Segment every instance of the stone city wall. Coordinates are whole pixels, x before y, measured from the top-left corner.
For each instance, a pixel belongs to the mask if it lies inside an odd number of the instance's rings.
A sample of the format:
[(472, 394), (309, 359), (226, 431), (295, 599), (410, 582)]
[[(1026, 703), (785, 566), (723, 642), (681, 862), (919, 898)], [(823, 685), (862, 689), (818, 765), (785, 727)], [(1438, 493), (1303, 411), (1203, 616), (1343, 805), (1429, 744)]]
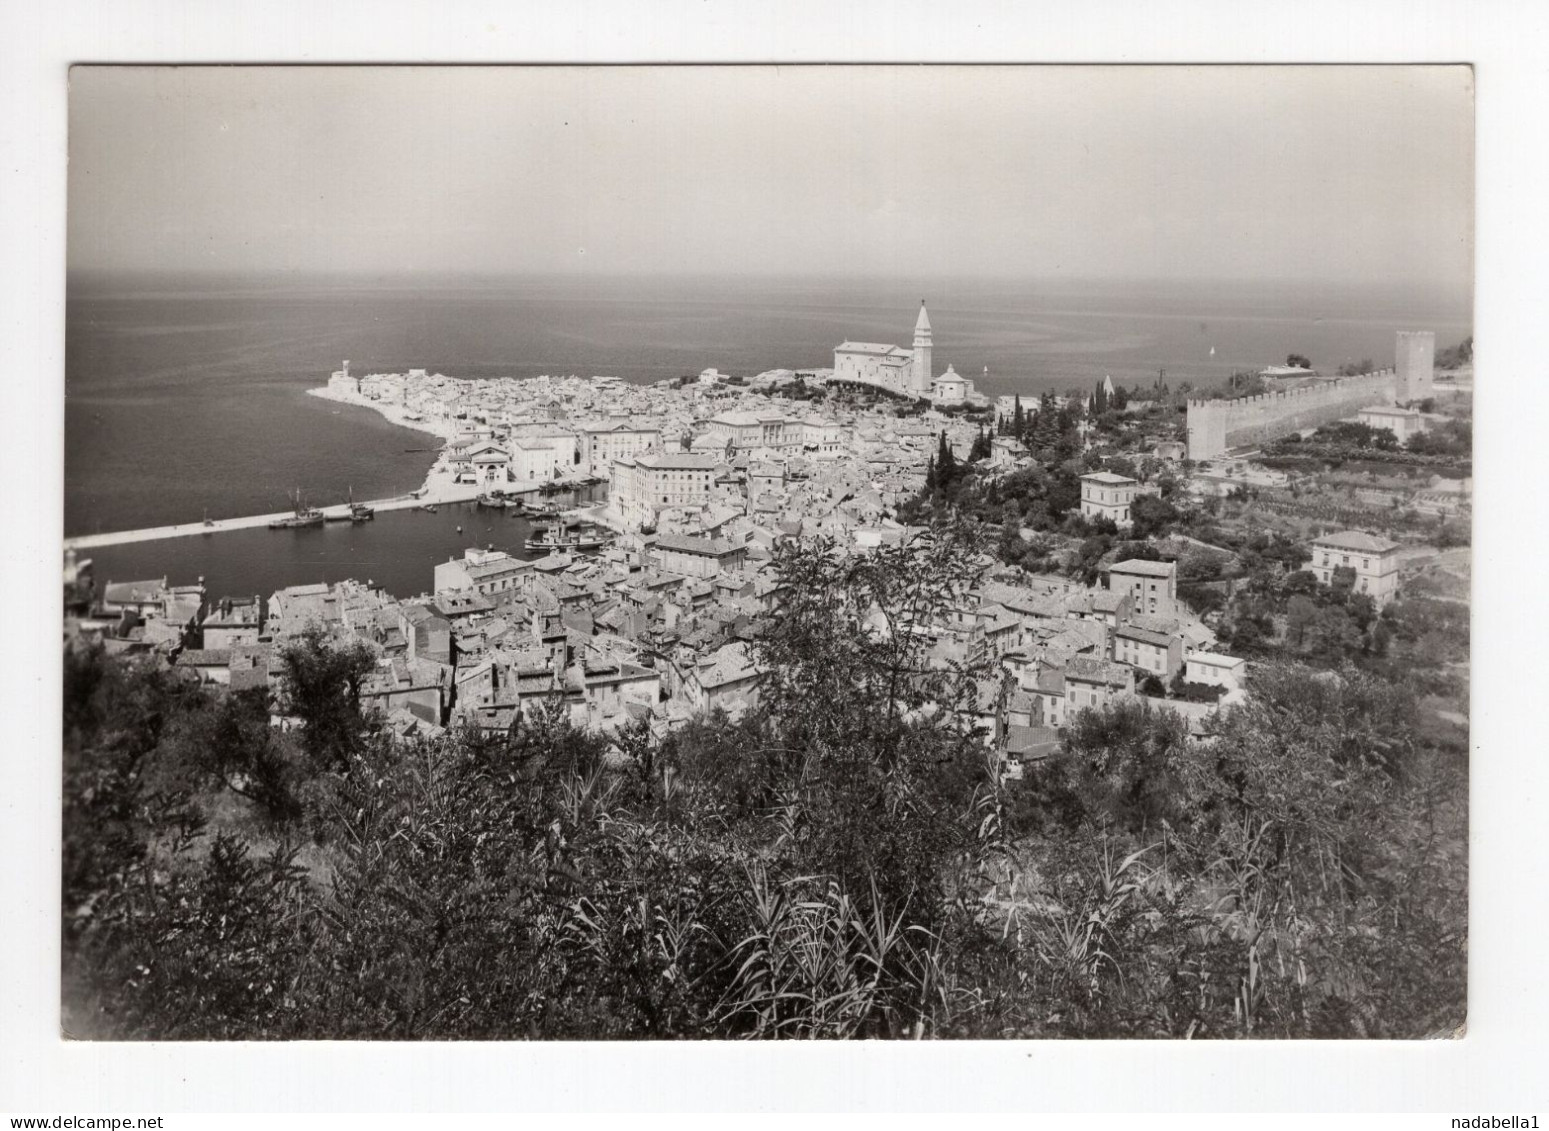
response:
[(1231, 448), (1266, 443), (1301, 430), (1342, 419), (1372, 405), (1394, 403), (1396, 374), (1392, 368), (1285, 391), (1235, 399), (1189, 401), (1187, 405), (1188, 458), (1195, 461), (1215, 458)]

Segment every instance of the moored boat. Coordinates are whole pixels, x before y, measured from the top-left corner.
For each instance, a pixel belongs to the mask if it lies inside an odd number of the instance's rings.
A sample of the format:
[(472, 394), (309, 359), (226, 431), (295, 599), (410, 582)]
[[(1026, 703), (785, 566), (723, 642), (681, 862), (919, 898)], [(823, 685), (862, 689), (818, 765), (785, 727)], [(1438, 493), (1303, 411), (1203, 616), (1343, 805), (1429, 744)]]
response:
[(560, 530), (537, 531), (525, 541), (524, 546), (529, 550), (562, 551), (589, 551), (603, 548), (611, 543), (612, 535), (608, 531), (579, 529), (574, 532)]
[(295, 511), (293, 515), (271, 521), (268, 525), (270, 529), (294, 529), (321, 526), (325, 521), (325, 515), (320, 509), (305, 505), (298, 487), (294, 497)]
[(375, 512), (373, 508), (363, 503), (356, 503), (353, 498), (353, 490), (352, 485), (349, 490), (348, 505), (349, 509), (347, 517), (354, 523), (358, 523), (374, 519)]

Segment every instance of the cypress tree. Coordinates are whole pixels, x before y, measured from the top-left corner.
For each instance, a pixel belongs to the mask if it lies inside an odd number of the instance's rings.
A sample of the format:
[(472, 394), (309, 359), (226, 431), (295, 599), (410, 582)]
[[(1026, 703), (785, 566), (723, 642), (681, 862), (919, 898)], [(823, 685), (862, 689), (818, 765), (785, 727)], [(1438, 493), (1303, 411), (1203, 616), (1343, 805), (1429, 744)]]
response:
[(1014, 397), (1014, 410), (1012, 435), (1020, 440), (1024, 434), (1025, 426), (1025, 421), (1019, 395)]
[(979, 461), (987, 457), (991, 453), (990, 441), (981, 424), (977, 435), (972, 445), (968, 459), (970, 463)]
[(937, 462), (937, 483), (945, 491), (959, 475), (955, 457), (943, 431), (940, 435)]
[(1052, 449), (1058, 442), (1060, 435), (1059, 411), (1052, 392), (1044, 392), (1039, 409), (1033, 419), (1031, 430), (1032, 434), (1032, 446), (1040, 450)]

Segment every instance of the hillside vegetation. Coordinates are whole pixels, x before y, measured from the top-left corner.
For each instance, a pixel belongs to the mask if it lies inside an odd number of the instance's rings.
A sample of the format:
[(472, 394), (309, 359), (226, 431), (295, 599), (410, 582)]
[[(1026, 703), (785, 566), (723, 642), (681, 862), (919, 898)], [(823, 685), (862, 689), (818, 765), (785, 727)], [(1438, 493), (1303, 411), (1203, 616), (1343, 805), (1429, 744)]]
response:
[[(488, 1038), (1421, 1037), (1456, 1033), (1465, 1020), (1467, 750), (1417, 725), (1416, 690), (1349, 666), (1321, 672), (1286, 661), (1262, 666), (1247, 705), (1225, 711), (1208, 740), (1190, 739), (1178, 716), (1132, 701), (1075, 716), (1056, 757), (1007, 782), (973, 727), (975, 671), (928, 668), (922, 627), (947, 614), (973, 576), (968, 553), (946, 535), (859, 558), (813, 543), (782, 548), (778, 567), (791, 595), (757, 645), (767, 673), (758, 706), (737, 721), (711, 716), (656, 740), (644, 728), (605, 737), (573, 729), (557, 709), (500, 734), (457, 732), (432, 740), (394, 740), (362, 714), (352, 694), (361, 658), (314, 636), (290, 648), (284, 698), (207, 691), (89, 649), (65, 653), (63, 918), (65, 1029), (72, 1037), (484, 1039)], [(271, 711), (300, 722), (282, 732)]]

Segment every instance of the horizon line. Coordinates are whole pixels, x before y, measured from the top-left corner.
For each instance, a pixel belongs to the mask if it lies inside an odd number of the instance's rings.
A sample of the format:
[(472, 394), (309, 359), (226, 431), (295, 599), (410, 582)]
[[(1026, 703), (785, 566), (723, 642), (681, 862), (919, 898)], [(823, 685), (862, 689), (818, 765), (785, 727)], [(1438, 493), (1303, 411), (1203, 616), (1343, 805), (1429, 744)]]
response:
[(856, 281), (894, 285), (904, 289), (915, 289), (925, 277), (953, 285), (978, 282), (1127, 283), (1263, 283), (1312, 284), (1346, 286), (1404, 286), (1457, 291), (1474, 289), (1476, 280), (1416, 279), (1408, 275), (1382, 276), (1335, 276), (1323, 274), (1247, 274), (1193, 275), (972, 272), (944, 273), (927, 270), (909, 277), (877, 272), (678, 270), (633, 269), (581, 270), (526, 268), (505, 270), (438, 267), (342, 267), (66, 266), (66, 277), (160, 277), (377, 278), (389, 279), (439, 277), (475, 280), (550, 279), (583, 281), (589, 279), (708, 279)]

